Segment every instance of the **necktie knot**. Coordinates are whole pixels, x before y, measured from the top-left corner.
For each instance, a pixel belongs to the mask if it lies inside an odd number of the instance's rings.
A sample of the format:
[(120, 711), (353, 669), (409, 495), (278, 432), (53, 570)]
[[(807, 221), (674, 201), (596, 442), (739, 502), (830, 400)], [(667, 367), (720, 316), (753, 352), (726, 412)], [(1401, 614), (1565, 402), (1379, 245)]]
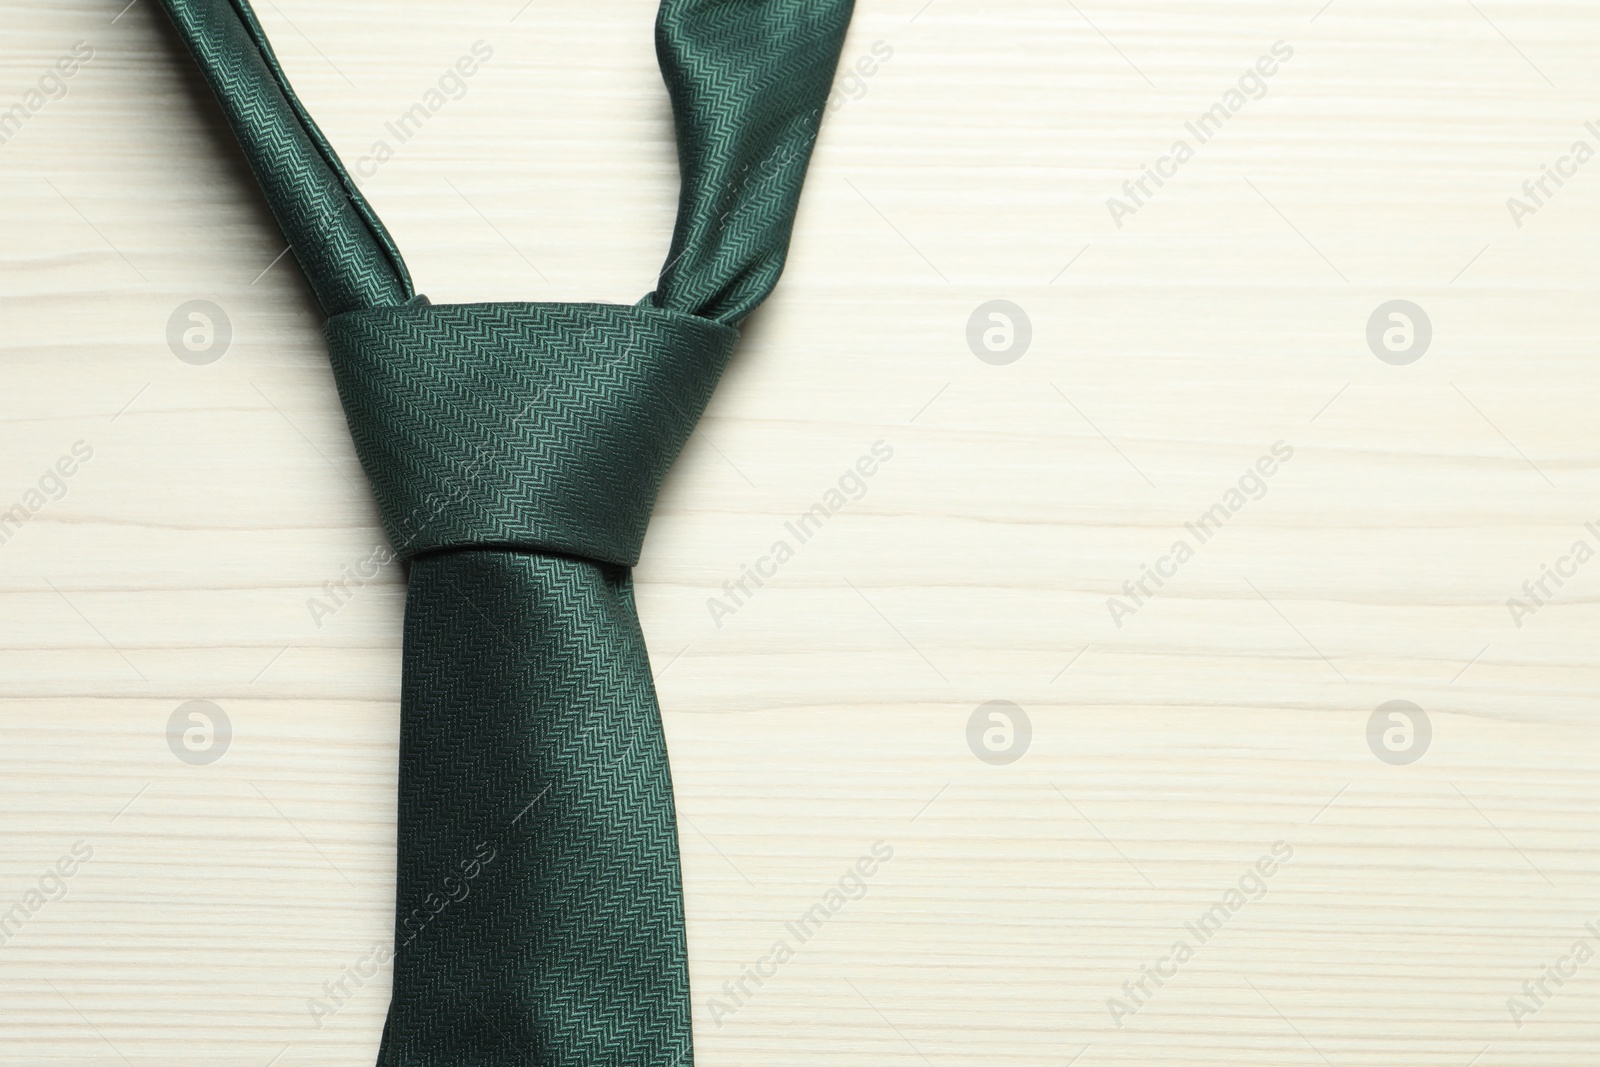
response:
[(562, 554), (627, 567), (635, 565), (661, 480), (692, 431), (737, 340), (737, 331), (709, 320), (651, 306), (568, 303), (496, 303), (445, 305), (413, 303), (337, 314), (325, 325), (333, 371), (359, 456), (371, 482), (387, 533), (401, 559), (442, 548), (489, 547)]

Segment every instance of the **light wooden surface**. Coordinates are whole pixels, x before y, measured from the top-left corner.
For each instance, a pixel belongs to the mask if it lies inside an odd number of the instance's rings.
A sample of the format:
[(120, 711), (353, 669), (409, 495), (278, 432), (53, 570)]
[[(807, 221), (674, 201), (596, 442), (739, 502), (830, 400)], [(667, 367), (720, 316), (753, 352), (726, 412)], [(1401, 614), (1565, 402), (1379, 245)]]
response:
[[(1600, 15), (1577, 0), (1286, 3), (862, 0), (844, 57), (893, 51), (826, 119), (783, 285), (759, 316), (665, 493), (637, 577), (673, 758), (684, 846), (698, 1061), (716, 1065), (1574, 1065), (1595, 1063), (1600, 961), (1587, 962), (1518, 1021), (1507, 1003), (1600, 927), (1598, 562), (1587, 563), (1519, 627), (1505, 604), (1600, 520), (1599, 160), (1584, 165), (1518, 228), (1505, 202), (1600, 120)], [(15, 1064), (355, 1067), (373, 1062), (390, 976), (381, 969), (320, 1021), (308, 1006), (389, 938), (402, 584), (391, 569), (317, 626), (306, 603), (381, 538), (335, 397), (311, 301), (206, 95), (153, 4), (0, 4), (0, 110), (21, 99), (80, 40), (94, 56), (0, 148), (0, 509), (11, 507), (79, 440), (94, 453), (0, 550), (0, 912), (50, 896), (0, 945), (0, 1062)], [(633, 299), (650, 288), (668, 239), (677, 175), (646, 0), (482, 5), (264, 0), (258, 9), (308, 107), (351, 164), (477, 40), (493, 58), (363, 185), (432, 299)], [(865, 490), (719, 627), (706, 605), (879, 440), (894, 450)], [(1120, 628), (1106, 605), (1281, 440), (1294, 456)], [(1280, 40), (1293, 56), (1118, 229), (1106, 205)], [(730, 1014), (713, 1002), (879, 840), (894, 850), (867, 887)], [(1133, 1015), (1107, 1007), (1237, 883), (1277, 841), (1294, 854)], [(1364, 335), (1374, 308), (1414, 300), (1432, 320), (1431, 348), (1407, 367), (1376, 359)], [(167, 318), (195, 298), (223, 307), (234, 337), (219, 362), (191, 366), (168, 349)], [(993, 298), (1024, 308), (1033, 338), (1021, 360), (993, 366), (968, 349), (968, 317)], [(1380, 761), (1366, 739), (1369, 716), (1390, 699), (1426, 709), (1432, 746), (1409, 766)], [(968, 718), (991, 699), (1025, 708), (1033, 733), (1022, 759), (992, 766), (968, 748)], [(191, 699), (223, 708), (233, 739), (215, 763), (185, 763), (168, 744), (169, 717)]]

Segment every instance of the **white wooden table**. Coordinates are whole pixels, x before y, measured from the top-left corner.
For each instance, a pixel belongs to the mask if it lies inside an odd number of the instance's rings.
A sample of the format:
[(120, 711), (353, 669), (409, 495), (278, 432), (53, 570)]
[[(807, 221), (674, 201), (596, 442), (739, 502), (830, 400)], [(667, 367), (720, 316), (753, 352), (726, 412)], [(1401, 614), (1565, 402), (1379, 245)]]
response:
[[(1100, 0), (862, 0), (844, 54), (872, 71), (844, 81), (818, 144), (784, 283), (758, 317), (664, 494), (638, 576), (679, 792), (699, 1063), (717, 1065), (1281, 1065), (1489, 1067), (1594, 1064), (1600, 1006), (1600, 925), (1599, 564), (1570, 554), (1575, 541), (1600, 550), (1600, 249), (1600, 164), (1570, 156), (1575, 141), (1600, 150), (1600, 14), (1578, 0), (1115, 4)], [(198, 77), (152, 2), (0, 4), (0, 509), (24, 508), (0, 554), (0, 1062), (22, 1065), (369, 1066), (387, 1003), (388, 972), (367, 963), (390, 936), (402, 578), (391, 567), (328, 613), (308, 606), (382, 539), (333, 389), (313, 303)], [(431, 299), (635, 300), (653, 285), (677, 201), (674, 151), (646, 0), (471, 5), (263, 0), (258, 9), (299, 92), (365, 187)], [(893, 456), (736, 611), (709, 607), (877, 442)], [(391, 158), (372, 147), (476, 42), (493, 53)], [(168, 344), (168, 319), (195, 299), (220, 307), (232, 334), (220, 359), (188, 363)], [(890, 858), (803, 944), (788, 928), (879, 843)], [(220, 707), (230, 731), (171, 744), (168, 724), (190, 700)], [(1008, 322), (974, 314), (994, 299), (1013, 303)], [(1011, 731), (976, 710), (1009, 700)], [(1410, 329), (1376, 310), (1409, 300)]]

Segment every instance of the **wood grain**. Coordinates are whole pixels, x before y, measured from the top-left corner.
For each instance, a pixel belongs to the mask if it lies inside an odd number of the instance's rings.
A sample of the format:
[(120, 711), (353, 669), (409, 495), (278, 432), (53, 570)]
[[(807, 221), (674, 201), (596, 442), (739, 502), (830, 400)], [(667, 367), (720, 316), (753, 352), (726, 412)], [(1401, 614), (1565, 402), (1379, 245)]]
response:
[[(1595, 431), (1600, 161), (1578, 166), (1517, 224), (1506, 202), (1593, 132), (1600, 17), (1577, 0), (1508, 3), (861, 0), (845, 58), (893, 54), (842, 86), (819, 142), (784, 283), (759, 316), (665, 492), (638, 574), (680, 799), (699, 1062), (735, 1064), (1531, 1066), (1592, 1064), (1600, 962), (1543, 978), (1600, 919), (1596, 761), (1600, 562), (1582, 564), (1520, 621), (1506, 606), (1600, 522), (1600, 438)], [(154, 4), (0, 3), (0, 114), (83, 40), (94, 55), (0, 147), (0, 512), (21, 501), (78, 441), (94, 452), (0, 549), (0, 917), (42, 885), (78, 841), (94, 853), (0, 944), (0, 1060), (20, 1064), (364, 1065), (373, 1062), (390, 977), (348, 978), (389, 937), (402, 577), (390, 569), (320, 621), (307, 605), (382, 538), (334, 394), (314, 308), (212, 105)], [(478, 40), (493, 58), (362, 183), (432, 299), (634, 300), (650, 288), (670, 232), (677, 173), (647, 0), (481, 5), (270, 0), (258, 9), (301, 96), (352, 165)], [(707, 608), (877, 441), (894, 450), (863, 490), (730, 614)], [(851, 900), (759, 986), (743, 974), (878, 841), (894, 851)], [(1390, 366), (1367, 347), (1368, 317), (1395, 298), (1425, 309), (1433, 341), (1416, 363)], [(234, 332), (224, 357), (201, 367), (174, 358), (167, 319), (196, 298), (221, 306)], [(1391, 699), (1424, 708), (1433, 734), (1423, 759), (1394, 766), (1368, 748), (1368, 719)], [(1016, 362), (992, 366), (968, 348), (968, 319), (995, 298), (1023, 308), (1033, 339)], [(233, 727), (223, 758), (196, 766), (168, 746), (168, 719), (190, 699), (216, 702)], [(968, 719), (992, 699), (1024, 708), (1032, 740), (1016, 762), (992, 766), (968, 748)], [(1280, 441), (1293, 453), (1203, 545), (1187, 529)], [(1293, 52), (1204, 144), (1187, 130), (1278, 42)], [(1293, 854), (1203, 942), (1188, 931), (1278, 843)], [(1116, 225), (1106, 203), (1183, 138), (1194, 154)], [(1194, 552), (1118, 626), (1107, 604), (1183, 537)], [(1120, 1018), (1111, 1009), (1182, 938), (1194, 953)]]

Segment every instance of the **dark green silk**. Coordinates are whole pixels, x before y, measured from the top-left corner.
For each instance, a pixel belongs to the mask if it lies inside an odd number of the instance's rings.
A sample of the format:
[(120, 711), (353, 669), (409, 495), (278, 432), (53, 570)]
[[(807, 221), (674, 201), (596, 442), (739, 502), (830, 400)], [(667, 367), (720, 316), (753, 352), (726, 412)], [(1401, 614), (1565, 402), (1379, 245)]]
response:
[(394, 985), (379, 1067), (687, 1067), (692, 1061), (689, 988), (675, 818), (665, 744), (630, 579), (662, 478), (692, 431), (737, 340), (737, 324), (770, 293), (783, 267), (799, 193), (851, 10), (851, 0), (663, 0), (656, 27), (657, 52), (673, 106), (682, 181), (677, 223), (656, 290), (634, 305), (523, 303), (433, 305), (415, 294), (399, 252), (288, 85), (246, 0), (162, 0), (214, 92), (324, 313), (335, 382), (390, 540), (409, 567), (403, 674)]

